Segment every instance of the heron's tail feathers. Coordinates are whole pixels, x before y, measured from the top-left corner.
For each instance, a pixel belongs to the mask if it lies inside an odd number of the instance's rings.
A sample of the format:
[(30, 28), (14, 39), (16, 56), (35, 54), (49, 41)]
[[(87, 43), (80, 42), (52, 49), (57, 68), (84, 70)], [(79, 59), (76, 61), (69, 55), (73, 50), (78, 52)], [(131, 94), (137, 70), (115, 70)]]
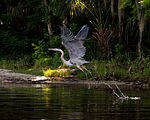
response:
[(83, 58), (77, 58), (80, 60), (84, 62), (85, 63), (90, 63), (90, 61), (87, 61)]
[(90, 61), (85, 61), (85, 63), (90, 63)]

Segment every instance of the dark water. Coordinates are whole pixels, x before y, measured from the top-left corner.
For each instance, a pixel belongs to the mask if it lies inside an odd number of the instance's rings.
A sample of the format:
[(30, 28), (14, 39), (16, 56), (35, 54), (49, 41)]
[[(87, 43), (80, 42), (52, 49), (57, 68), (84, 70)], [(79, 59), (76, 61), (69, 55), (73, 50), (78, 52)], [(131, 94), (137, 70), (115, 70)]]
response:
[(48, 86), (46, 87), (0, 87), (0, 120), (150, 120), (150, 91), (146, 90), (124, 90), (125, 94), (132, 96), (140, 96), (142, 99), (139, 101), (135, 101), (131, 100), (122, 102), (116, 99), (109, 90), (105, 90), (94, 88), (89, 89), (81, 87), (65, 87), (61, 86), (57, 87), (52, 87)]

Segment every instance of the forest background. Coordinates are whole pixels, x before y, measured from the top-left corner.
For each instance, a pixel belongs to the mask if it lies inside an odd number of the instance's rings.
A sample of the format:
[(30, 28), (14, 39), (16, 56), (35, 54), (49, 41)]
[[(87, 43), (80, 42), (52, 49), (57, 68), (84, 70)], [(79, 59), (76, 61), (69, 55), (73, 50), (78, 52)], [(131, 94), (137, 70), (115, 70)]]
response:
[[(65, 58), (68, 59), (68, 55), (67, 52), (61, 44), (60, 30), (59, 26), (66, 24), (75, 36), (84, 24), (88, 25), (90, 29), (88, 36), (83, 42), (83, 43), (86, 48), (86, 52), (85, 59), (92, 62), (85, 67), (91, 70), (95, 78), (107, 79), (111, 77), (136, 80), (134, 79), (143, 79), (150, 83), (150, 11), (150, 0), (4, 0), (0, 2), (0, 68), (11, 69), (15, 71), (24, 72), (34, 74), (43, 74), (43, 70), (47, 76), (65, 76), (65, 72), (59, 74), (55, 72), (53, 74), (51, 69), (70, 68), (61, 62), (60, 53), (48, 51), (48, 48), (62, 48), (65, 52)], [(85, 76), (79, 71), (75, 74), (79, 77)], [(67, 71), (67, 75), (71, 73)]]

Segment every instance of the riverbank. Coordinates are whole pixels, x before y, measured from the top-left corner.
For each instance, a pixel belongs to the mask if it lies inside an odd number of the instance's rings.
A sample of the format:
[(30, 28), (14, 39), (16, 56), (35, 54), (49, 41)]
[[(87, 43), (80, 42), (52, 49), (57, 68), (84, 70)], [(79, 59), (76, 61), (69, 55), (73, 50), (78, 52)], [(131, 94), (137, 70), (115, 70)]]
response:
[(50, 77), (40, 76), (28, 74), (16, 73), (10, 70), (2, 69), (0, 69), (0, 83), (1, 85), (10, 84), (28, 84), (43, 84), (60, 85), (70, 85), (68, 86), (75, 85), (84, 85), (90, 87), (107, 87), (105, 86), (104, 86), (104, 82), (109, 84), (113, 86), (115, 84), (119, 85), (117, 86), (125, 87), (142, 88), (150, 89), (150, 85), (149, 84), (141, 83), (139, 85), (138, 81), (136, 82), (132, 82), (128, 80), (126, 81), (119, 81), (107, 80), (103, 81), (89, 80), (81, 79), (74, 77), (62, 77), (64, 78), (56, 77)]

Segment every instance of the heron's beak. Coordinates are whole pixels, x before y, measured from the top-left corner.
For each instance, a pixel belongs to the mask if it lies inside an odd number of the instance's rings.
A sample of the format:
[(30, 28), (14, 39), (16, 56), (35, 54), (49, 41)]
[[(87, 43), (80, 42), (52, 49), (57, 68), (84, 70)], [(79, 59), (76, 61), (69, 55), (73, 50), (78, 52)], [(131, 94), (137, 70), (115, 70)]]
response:
[(59, 51), (57, 48), (50, 48), (47, 50)]
[(54, 48), (50, 48), (47, 50), (51, 50), (55, 51), (55, 49)]
[(51, 48), (47, 49), (50, 50), (54, 50)]

